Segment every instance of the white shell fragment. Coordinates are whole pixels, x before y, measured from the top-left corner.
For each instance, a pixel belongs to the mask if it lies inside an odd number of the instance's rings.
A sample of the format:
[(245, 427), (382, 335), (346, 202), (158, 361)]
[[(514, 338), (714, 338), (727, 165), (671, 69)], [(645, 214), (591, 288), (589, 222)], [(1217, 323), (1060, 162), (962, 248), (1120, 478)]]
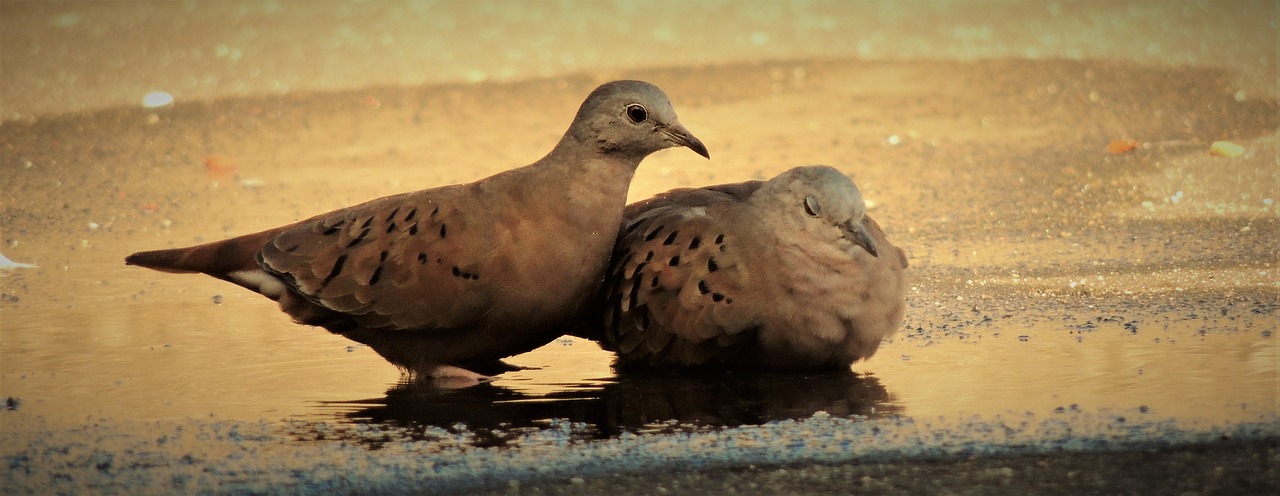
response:
[(16, 262), (9, 259), (4, 255), (0, 252), (0, 270), (19, 268), (37, 268), (37, 266), (33, 264), (29, 264)]
[(174, 98), (169, 93), (161, 91), (152, 91), (143, 96), (143, 104), (144, 108), (158, 108), (171, 106), (174, 102)]

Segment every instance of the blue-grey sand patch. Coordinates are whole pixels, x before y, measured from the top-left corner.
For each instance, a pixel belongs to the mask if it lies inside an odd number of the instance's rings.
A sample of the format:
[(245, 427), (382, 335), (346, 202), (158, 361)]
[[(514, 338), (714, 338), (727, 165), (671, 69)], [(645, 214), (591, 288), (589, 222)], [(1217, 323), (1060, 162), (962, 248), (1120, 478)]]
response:
[(387, 425), (300, 420), (247, 422), (215, 419), (140, 422), (93, 419), (75, 429), (42, 429), (43, 419), (20, 419), (22, 411), (4, 412), (6, 425), (25, 425), (23, 431), (3, 434), (3, 457), (7, 468), (1, 486), (5, 494), (60, 493), (305, 493), (328, 492), (383, 493), (448, 493), (560, 483), (579, 486), (590, 480), (622, 474), (685, 472), (819, 464), (917, 462), (1023, 455), (1063, 455), (1118, 452), (1146, 452), (1230, 441), (1273, 443), (1280, 438), (1280, 430), (1270, 417), (1221, 427), (1184, 419), (1170, 419), (1136, 409), (1129, 411), (1014, 413), (960, 418), (832, 417), (822, 411), (804, 419), (712, 430), (672, 424), (665, 433), (637, 434), (626, 432), (615, 438), (591, 441), (587, 424), (550, 420), (544, 428), (529, 430), (505, 447), (477, 448), (473, 443), (475, 434), (460, 424), (452, 427), (396, 427)]

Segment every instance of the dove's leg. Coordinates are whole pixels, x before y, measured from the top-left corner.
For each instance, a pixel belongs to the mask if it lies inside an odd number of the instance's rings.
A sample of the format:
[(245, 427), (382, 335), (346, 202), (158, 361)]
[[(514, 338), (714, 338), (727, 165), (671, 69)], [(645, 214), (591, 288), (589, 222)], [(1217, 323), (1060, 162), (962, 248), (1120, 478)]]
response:
[(494, 377), (481, 374), (459, 367), (448, 365), (436, 365), (425, 372), (425, 377), (429, 378), (433, 385), (442, 389), (460, 389), (490, 382), (496, 379)]

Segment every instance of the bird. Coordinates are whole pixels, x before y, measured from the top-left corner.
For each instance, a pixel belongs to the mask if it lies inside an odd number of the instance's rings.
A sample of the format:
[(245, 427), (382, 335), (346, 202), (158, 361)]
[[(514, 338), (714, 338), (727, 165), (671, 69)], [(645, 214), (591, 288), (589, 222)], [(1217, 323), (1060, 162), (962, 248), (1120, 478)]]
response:
[(709, 160), (707, 147), (681, 124), (665, 92), (651, 83), (633, 80), (606, 82), (588, 95), (560, 140), (541, 160), (470, 183), (450, 185), (383, 197), (276, 228), (191, 247), (140, 252), (127, 256), (124, 263), (172, 273), (201, 273), (239, 285), (274, 300), (296, 323), (317, 326), (365, 345), (410, 376), (462, 387), (490, 381), (499, 373), (515, 369), (501, 359), (528, 351), (558, 338), (599, 288), (621, 220), (630, 183), (639, 164), (650, 154), (670, 147), (686, 147)]
[(907, 253), (890, 243), (880, 226), (868, 215), (862, 195), (850, 178), (831, 166), (798, 166), (768, 180), (673, 190), (627, 206), (603, 287), (575, 328), (574, 335), (598, 341), (605, 350), (616, 352), (615, 370), (726, 370), (805, 371), (848, 370), (854, 362), (872, 357), (883, 340), (895, 332), (905, 317)]

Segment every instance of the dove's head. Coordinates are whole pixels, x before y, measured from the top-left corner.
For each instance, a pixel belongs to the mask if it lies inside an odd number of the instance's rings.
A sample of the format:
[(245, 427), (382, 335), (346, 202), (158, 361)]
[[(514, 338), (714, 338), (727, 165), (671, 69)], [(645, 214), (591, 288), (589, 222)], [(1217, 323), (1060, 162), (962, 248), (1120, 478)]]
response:
[(767, 181), (753, 197), (753, 202), (766, 202), (766, 207), (776, 212), (779, 205), (784, 206), (781, 215), (799, 229), (820, 233), (827, 232), (852, 244), (850, 248), (857, 246), (873, 256), (878, 256), (876, 245), (863, 223), (866, 212), (865, 203), (856, 185), (844, 174), (832, 167), (820, 165), (793, 168)]
[(604, 84), (593, 91), (582, 104), (569, 131), (578, 142), (595, 144), (602, 153), (621, 156), (639, 161), (653, 152), (676, 146), (684, 146), (709, 159), (708, 151), (700, 140), (695, 137), (679, 122), (670, 102), (662, 90), (647, 82), (631, 80), (622, 80)]

